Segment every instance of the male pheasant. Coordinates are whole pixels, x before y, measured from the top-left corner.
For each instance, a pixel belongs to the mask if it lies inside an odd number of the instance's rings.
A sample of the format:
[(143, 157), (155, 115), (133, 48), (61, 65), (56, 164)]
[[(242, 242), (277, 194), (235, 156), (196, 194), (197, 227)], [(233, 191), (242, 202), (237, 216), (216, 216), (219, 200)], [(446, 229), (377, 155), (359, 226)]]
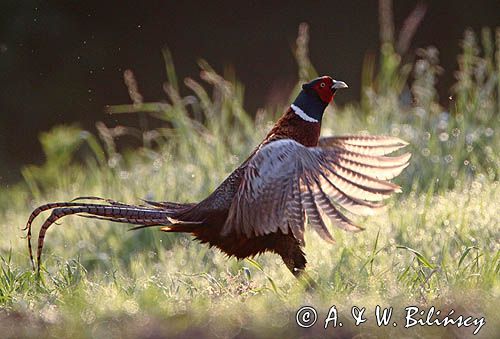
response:
[[(62, 217), (73, 214), (123, 223), (134, 224), (139, 228), (154, 226), (163, 226), (160, 230), (166, 232), (188, 232), (202, 242), (218, 248), (224, 253), (242, 259), (267, 251), (278, 253), (296, 278), (302, 275), (306, 266), (303, 235), (306, 222), (326, 241), (334, 241), (324, 222), (325, 216), (331, 219), (335, 225), (345, 230), (355, 232), (363, 229), (345, 216), (345, 212), (361, 215), (369, 215), (383, 207), (381, 202), (395, 192), (400, 192), (400, 187), (388, 181), (398, 175), (408, 164), (410, 153), (389, 158), (385, 155), (404, 147), (407, 143), (395, 137), (383, 136), (345, 136), (320, 138), (321, 121), (325, 108), (333, 99), (338, 89), (347, 88), (345, 82), (333, 80), (330, 76), (323, 76), (303, 85), (299, 95), (262, 142), (241, 165), (225, 179), (216, 190), (200, 203), (182, 203), (145, 201), (149, 206), (123, 204), (107, 199), (92, 197), (78, 198), (71, 202), (50, 203), (39, 207), (32, 212), (26, 226), (30, 257), (34, 267), (31, 245), (31, 226), (34, 219), (44, 210), (53, 210), (41, 227), (38, 238), (37, 263), (40, 271), (42, 249), (46, 232), (50, 226)], [(90, 199), (106, 200), (106, 204), (84, 203), (75, 200)]]

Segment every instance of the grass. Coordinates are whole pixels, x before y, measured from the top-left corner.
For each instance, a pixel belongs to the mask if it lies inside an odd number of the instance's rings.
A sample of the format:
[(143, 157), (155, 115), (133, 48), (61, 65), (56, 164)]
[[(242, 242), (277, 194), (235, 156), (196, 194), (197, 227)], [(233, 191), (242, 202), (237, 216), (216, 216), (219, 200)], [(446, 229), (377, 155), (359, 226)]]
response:
[[(109, 113), (137, 113), (139, 129), (121, 126), (113, 129), (99, 123), (97, 137), (74, 126), (59, 126), (40, 137), (47, 161), (42, 165), (23, 168), (24, 181), (12, 187), (0, 188), (0, 218), (3, 232), (0, 241), (0, 332), (7, 337), (213, 337), (353, 336), (373, 331), (378, 336), (472, 337), (474, 327), (417, 326), (404, 329), (404, 308), (414, 304), (426, 309), (434, 305), (445, 315), (451, 312), (487, 319), (477, 337), (492, 338), (500, 329), (500, 317), (497, 311), (500, 288), (499, 213), (500, 85), (500, 30), (495, 36), (486, 28), (478, 39), (472, 31), (465, 32), (455, 84), (447, 108), (440, 105), (435, 87), (440, 71), (437, 50), (430, 48), (418, 51), (416, 60), (405, 61), (388, 42), (382, 46), (379, 68), (368, 58), (363, 69), (364, 94), (361, 102), (342, 107), (329, 107), (324, 119), (323, 135), (349, 133), (383, 133), (395, 135), (411, 142), (412, 164), (397, 181), (405, 192), (390, 201), (388, 213), (365, 220), (366, 231), (354, 235), (332, 228), (337, 244), (330, 246), (309, 231), (305, 238), (310, 273), (320, 287), (312, 293), (304, 291), (275, 255), (265, 254), (251, 260), (238, 261), (190, 240), (189, 236), (160, 234), (156, 231), (126, 232), (127, 226), (70, 217), (48, 232), (43, 273), (40, 280), (32, 273), (25, 241), (20, 230), (33, 208), (48, 201), (65, 201), (81, 195), (96, 195), (133, 203), (142, 197), (158, 200), (197, 201), (206, 196), (239, 164), (260, 141), (280, 112), (262, 108), (253, 119), (243, 108), (244, 88), (230, 71), (221, 76), (204, 61), (200, 61), (202, 82), (187, 78), (180, 86), (169, 52), (164, 52), (167, 73), (166, 102), (144, 103), (130, 72), (126, 81), (134, 104), (108, 107)], [(301, 26), (296, 55), (299, 66), (299, 78), (311, 78), (317, 75), (307, 55), (307, 26)], [(319, 322), (310, 329), (300, 329), (295, 322), (295, 314), (302, 305), (313, 305), (319, 312)], [(398, 327), (376, 327), (373, 313), (376, 305), (393, 308)], [(335, 304), (344, 327), (323, 329), (324, 320), (331, 306)], [(366, 307), (367, 323), (355, 327), (350, 315), (352, 306)], [(118, 137), (139, 139), (140, 148), (120, 151)]]

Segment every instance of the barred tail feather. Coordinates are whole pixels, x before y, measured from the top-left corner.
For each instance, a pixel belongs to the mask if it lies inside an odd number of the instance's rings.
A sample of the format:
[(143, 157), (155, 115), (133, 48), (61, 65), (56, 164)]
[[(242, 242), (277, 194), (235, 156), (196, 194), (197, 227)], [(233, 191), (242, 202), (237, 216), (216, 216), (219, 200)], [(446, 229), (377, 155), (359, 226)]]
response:
[[(183, 225), (177, 231), (182, 232), (187, 225), (200, 224), (195, 222), (184, 223), (175, 219), (179, 209), (172, 209), (149, 207), (134, 205), (129, 205), (111, 200), (97, 197), (79, 197), (70, 202), (61, 202), (45, 204), (35, 209), (31, 214), (24, 229), (27, 230), (27, 240), (29, 253), (33, 268), (36, 269), (33, 254), (31, 242), (32, 230), (32, 224), (35, 218), (41, 213), (48, 210), (52, 210), (50, 215), (41, 226), (38, 237), (37, 260), (37, 270), (40, 272), (42, 251), (46, 232), (57, 220), (66, 216), (75, 214), (79, 216), (115, 222), (140, 225), (132, 229), (155, 226), (172, 226), (172, 230), (175, 230), (175, 225)], [(106, 201), (109, 205), (102, 204), (84, 203), (74, 201), (88, 199)]]

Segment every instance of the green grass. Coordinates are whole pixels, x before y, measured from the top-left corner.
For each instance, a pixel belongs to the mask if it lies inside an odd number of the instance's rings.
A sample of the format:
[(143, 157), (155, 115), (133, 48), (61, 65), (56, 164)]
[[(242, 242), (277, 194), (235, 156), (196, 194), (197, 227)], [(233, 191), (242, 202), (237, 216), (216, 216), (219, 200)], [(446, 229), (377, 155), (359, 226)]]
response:
[[(98, 137), (73, 126), (60, 126), (40, 136), (47, 160), (42, 166), (30, 166), (23, 169), (24, 182), (0, 190), (0, 218), (3, 232), (0, 241), (0, 330), (3, 337), (118, 337), (189, 336), (208, 337), (254, 336), (277, 337), (305, 335), (322, 336), (350, 336), (374, 330), (378, 336), (472, 336), (473, 328), (441, 327), (403, 328), (404, 306), (438, 307), (446, 315), (451, 308), (458, 314), (487, 318), (478, 336), (491, 339), (500, 329), (499, 303), (500, 243), (499, 190), (500, 30), (493, 39), (489, 30), (483, 30), (479, 44), (473, 32), (466, 32), (450, 107), (440, 107), (435, 87), (440, 70), (435, 49), (420, 50), (418, 58), (405, 64), (389, 45), (383, 46), (377, 71), (369, 59), (364, 66), (364, 94), (361, 102), (342, 107), (329, 107), (324, 119), (323, 135), (364, 132), (394, 134), (410, 142), (413, 156), (410, 166), (397, 181), (405, 191), (390, 201), (387, 213), (362, 221), (367, 231), (351, 234), (332, 228), (337, 244), (329, 245), (310, 232), (305, 236), (309, 271), (320, 287), (313, 292), (304, 291), (275, 254), (264, 254), (252, 260), (238, 261), (191, 240), (190, 236), (165, 234), (152, 230), (127, 232), (127, 226), (69, 216), (48, 232), (41, 280), (32, 273), (22, 229), (33, 207), (49, 201), (66, 201), (80, 195), (96, 195), (132, 203), (143, 197), (156, 200), (197, 201), (206, 196), (237, 166), (261, 140), (281, 110), (262, 109), (253, 119), (242, 107), (244, 91), (231, 72), (219, 76), (205, 61), (200, 61), (202, 83), (187, 78), (181, 87), (168, 51), (164, 53), (168, 79), (165, 88), (169, 101), (108, 107), (109, 112), (138, 114), (138, 126), (155, 126), (149, 130), (128, 128), (110, 129), (100, 124)], [(303, 305), (312, 305), (319, 311), (320, 321), (311, 329), (300, 329), (295, 323), (295, 312)], [(375, 327), (373, 312), (376, 305), (393, 306), (398, 327)], [(307, 39), (301, 38), (297, 54), (300, 78), (313, 78), (316, 74), (307, 57)], [(331, 305), (337, 306), (344, 327), (323, 329), (322, 324)], [(116, 137), (138, 138), (142, 146), (133, 150), (118, 151)], [(351, 306), (366, 307), (367, 323), (357, 327), (352, 324)], [(411, 105), (405, 103), (410, 93), (414, 99)]]

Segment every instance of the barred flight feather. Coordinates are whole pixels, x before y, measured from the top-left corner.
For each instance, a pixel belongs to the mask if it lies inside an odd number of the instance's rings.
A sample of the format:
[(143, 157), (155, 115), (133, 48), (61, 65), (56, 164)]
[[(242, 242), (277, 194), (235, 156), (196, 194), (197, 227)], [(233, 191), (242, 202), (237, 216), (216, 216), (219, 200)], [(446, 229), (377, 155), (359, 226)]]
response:
[(386, 190), (382, 191), (365, 187), (343, 177), (338, 174), (331, 168), (326, 174), (325, 172), (325, 177), (336, 187), (337, 187), (342, 191), (348, 196), (355, 199), (373, 201), (380, 201), (388, 198), (391, 192)]
[(372, 165), (361, 164), (350, 160), (346, 160), (340, 157), (339, 157), (337, 161), (341, 166), (355, 172), (368, 176), (383, 180), (389, 180), (395, 177), (400, 174), (402, 170), (408, 166), (408, 162), (402, 165), (386, 167), (370, 166)]
[(317, 204), (326, 215), (332, 220), (336, 226), (347, 231), (356, 232), (363, 230), (360, 226), (355, 225), (352, 221), (340, 212), (332, 203), (329, 198), (323, 190), (320, 184), (317, 181), (314, 186), (314, 198)]
[(303, 178), (301, 181), (301, 198), (303, 202), (303, 205), (307, 215), (309, 223), (316, 232), (325, 240), (329, 242), (334, 243), (335, 242), (333, 238), (329, 232), (320, 214), (318, 207), (314, 198), (312, 190), (307, 178)]
[(285, 213), (286, 217), (286, 221), (290, 228), (294, 236), (300, 244), (304, 244), (304, 210), (302, 204), (298, 178), (294, 178), (292, 181), (292, 199)]
[(399, 186), (392, 183), (374, 178), (351, 170), (343, 166), (337, 161), (336, 161), (329, 164), (336, 174), (347, 180), (364, 188), (385, 193), (387, 192), (392, 193), (398, 190)]
[(409, 144), (398, 138), (382, 136), (345, 136), (343, 137), (331, 137), (321, 138), (319, 141), (319, 146), (324, 147), (334, 147), (336, 146), (352, 152), (367, 155), (380, 156), (391, 153), (399, 149), (408, 145)]

